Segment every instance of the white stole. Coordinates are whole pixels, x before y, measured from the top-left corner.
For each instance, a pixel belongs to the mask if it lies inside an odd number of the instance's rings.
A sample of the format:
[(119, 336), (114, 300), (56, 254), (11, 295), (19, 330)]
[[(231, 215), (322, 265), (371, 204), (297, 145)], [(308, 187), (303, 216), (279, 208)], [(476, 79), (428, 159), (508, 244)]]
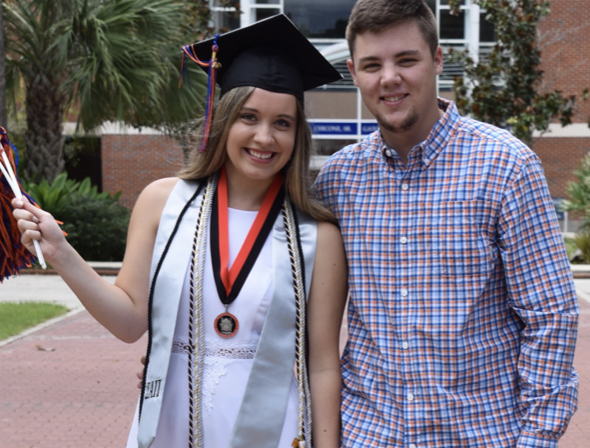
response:
[[(195, 197), (199, 182), (180, 180), (174, 188), (163, 211), (155, 244), (151, 270), (149, 341), (142, 396), (138, 440), (140, 448), (148, 448), (156, 436), (167, 375), (176, 321), (186, 270), (191, 258), (192, 244), (188, 236), (194, 235), (197, 218), (204, 195), (202, 191)], [(283, 425), (295, 356), (295, 304), (292, 269), (286, 241), (282, 212), (273, 224), (272, 237), (274, 284), (273, 299), (264, 325), (246, 390), (233, 431), (230, 444), (231, 448), (244, 448), (254, 446), (258, 448), (277, 448)], [(297, 210), (301, 247), (305, 268), (305, 290), (309, 293), (314, 262), (317, 236), (317, 222), (304, 213)], [(207, 226), (208, 215), (201, 224)]]

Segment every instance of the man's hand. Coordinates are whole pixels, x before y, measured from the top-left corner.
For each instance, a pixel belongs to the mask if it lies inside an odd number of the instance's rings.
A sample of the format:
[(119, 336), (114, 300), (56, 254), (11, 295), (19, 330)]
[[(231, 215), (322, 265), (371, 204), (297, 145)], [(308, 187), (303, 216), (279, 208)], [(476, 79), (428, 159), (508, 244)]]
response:
[[(141, 369), (141, 370), (136, 373), (138, 374), (136, 374), (140, 381), (138, 382), (137, 386), (140, 390), (142, 389), (143, 379), (143, 373), (144, 369)], [(141, 364), (145, 366), (146, 359), (145, 355), (143, 356), (142, 356), (140, 360)]]

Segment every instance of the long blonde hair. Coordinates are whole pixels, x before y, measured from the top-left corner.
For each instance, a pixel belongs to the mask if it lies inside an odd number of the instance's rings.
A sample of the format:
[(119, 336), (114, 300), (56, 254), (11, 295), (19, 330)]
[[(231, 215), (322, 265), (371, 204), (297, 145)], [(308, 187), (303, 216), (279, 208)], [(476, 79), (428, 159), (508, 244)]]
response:
[[(205, 179), (220, 169), (225, 163), (227, 159), (226, 144), (230, 130), (244, 104), (256, 87), (236, 87), (226, 93), (217, 103), (213, 113), (210, 131), (206, 147), (201, 154), (196, 148), (193, 149), (187, 166), (178, 173), (178, 177), (185, 179)], [(334, 215), (315, 198), (311, 190), (311, 178), (309, 167), (312, 149), (311, 130), (304, 113), (302, 103), (297, 98), (297, 127), (293, 154), (291, 158), (282, 170), (285, 181), (285, 190), (290, 199), (298, 208), (307, 213), (315, 219), (337, 223)], [(200, 141), (202, 138), (204, 123), (201, 121), (193, 141)]]

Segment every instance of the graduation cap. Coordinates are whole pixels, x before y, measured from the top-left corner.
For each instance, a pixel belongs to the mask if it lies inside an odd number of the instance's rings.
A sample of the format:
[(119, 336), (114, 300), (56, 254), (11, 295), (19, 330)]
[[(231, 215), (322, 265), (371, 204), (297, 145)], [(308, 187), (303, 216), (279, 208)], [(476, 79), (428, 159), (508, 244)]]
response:
[[(249, 26), (183, 47), (183, 52), (210, 74), (206, 112), (206, 120), (210, 121), (215, 81), (221, 88), (221, 96), (233, 88), (241, 86), (251, 86), (274, 92), (291, 94), (302, 100), (304, 91), (342, 79), (341, 75), (308, 40), (284, 14), (279, 14), (255, 23)], [(206, 142), (206, 136), (201, 147), (202, 152)], [(208, 127), (204, 133), (208, 135)]]

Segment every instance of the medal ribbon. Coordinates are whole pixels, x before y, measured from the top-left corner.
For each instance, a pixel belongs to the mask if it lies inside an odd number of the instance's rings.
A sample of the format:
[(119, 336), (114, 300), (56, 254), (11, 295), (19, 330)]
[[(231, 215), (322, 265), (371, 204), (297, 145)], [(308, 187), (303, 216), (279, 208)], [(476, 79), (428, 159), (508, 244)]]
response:
[(217, 188), (213, 202), (211, 217), (211, 251), (214, 276), (219, 296), (224, 305), (229, 305), (235, 300), (256, 260), (280, 211), (284, 195), (282, 174), (278, 172), (267, 192), (253, 224), (230, 270), (229, 268), (229, 240), (227, 178), (224, 166), (222, 167)]

